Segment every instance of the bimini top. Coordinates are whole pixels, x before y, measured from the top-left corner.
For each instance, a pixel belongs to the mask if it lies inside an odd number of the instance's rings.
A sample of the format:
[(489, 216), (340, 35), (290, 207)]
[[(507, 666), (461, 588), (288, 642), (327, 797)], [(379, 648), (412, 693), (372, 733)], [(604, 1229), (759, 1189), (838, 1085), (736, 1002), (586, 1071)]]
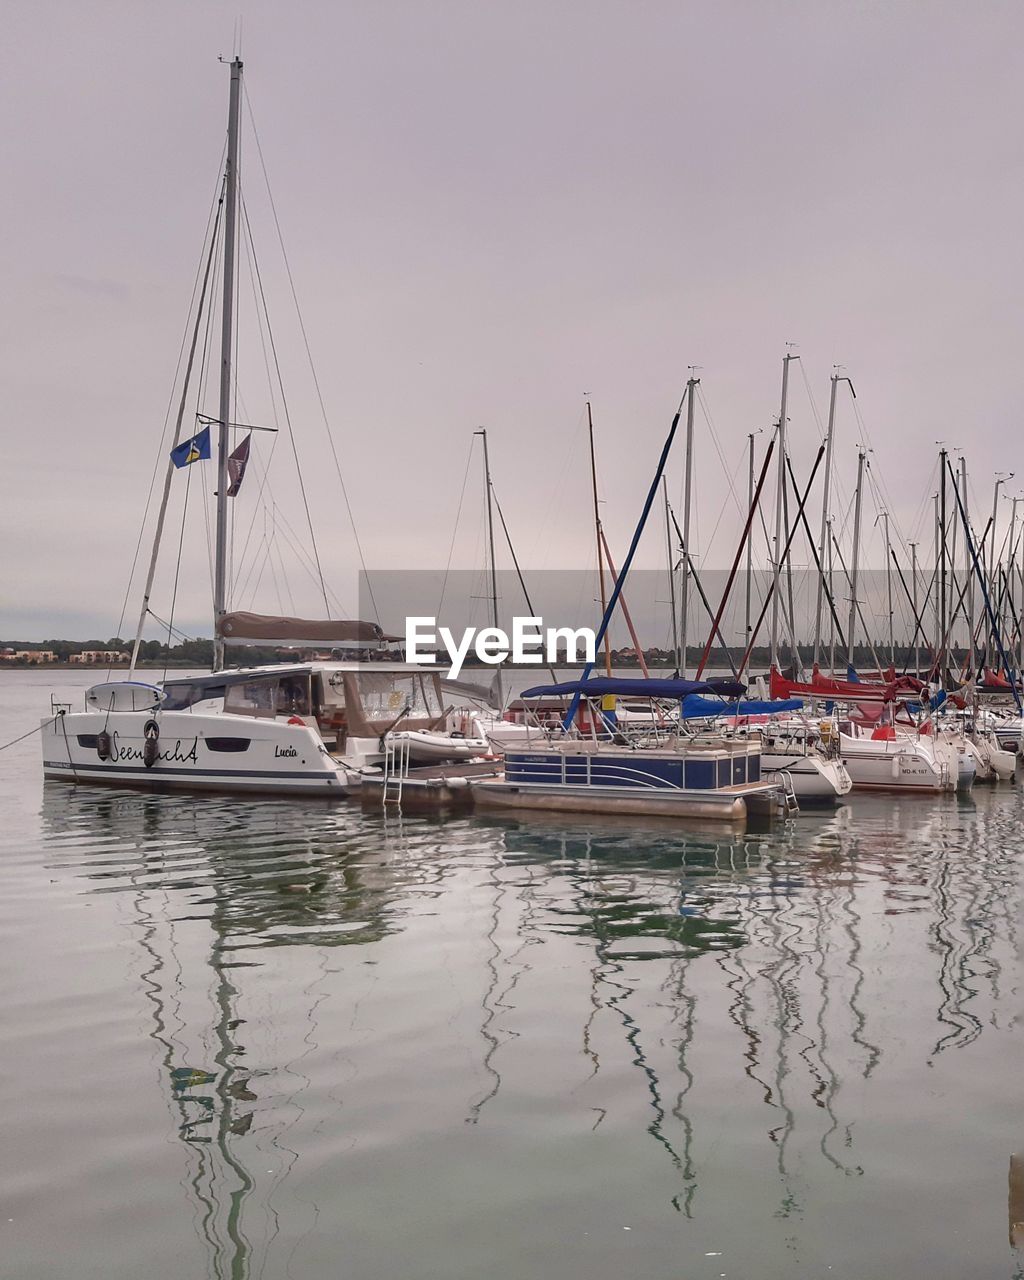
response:
[(683, 719), (709, 718), (724, 715), (751, 716), (774, 715), (802, 710), (804, 704), (802, 699), (794, 699), (770, 701), (754, 700), (744, 700), (736, 702), (728, 702), (703, 698), (697, 695), (688, 695), (683, 701), (681, 711)]
[(737, 681), (725, 679), (697, 681), (674, 678), (633, 678), (597, 677), (585, 680), (532, 687), (522, 692), (521, 698), (534, 698), (557, 696), (572, 696), (578, 693), (586, 697), (597, 697), (611, 695), (669, 699), (674, 700), (698, 693), (712, 693), (727, 697), (741, 695), (747, 686)]

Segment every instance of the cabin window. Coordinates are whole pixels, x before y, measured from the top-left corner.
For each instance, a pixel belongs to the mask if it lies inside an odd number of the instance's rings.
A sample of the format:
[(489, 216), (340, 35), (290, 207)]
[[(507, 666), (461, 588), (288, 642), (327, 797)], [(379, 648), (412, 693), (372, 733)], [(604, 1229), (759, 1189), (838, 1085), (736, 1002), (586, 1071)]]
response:
[(236, 753), (247, 751), (251, 742), (250, 738), (217, 736), (205, 738), (205, 743), (208, 749), (215, 752)]
[(737, 784), (746, 782), (746, 756), (738, 756), (733, 758), (732, 783)]
[(274, 718), (276, 713), (278, 677), (274, 676), (233, 683), (227, 690), (224, 706), (226, 712), (262, 718)]
[(278, 715), (285, 716), (293, 715), (308, 716), (312, 715), (310, 689), (310, 677), (308, 672), (294, 675), (287, 675), (280, 678), (277, 688), (276, 701), (276, 711)]
[(98, 735), (94, 734), (78, 734), (77, 741), (79, 746), (86, 749), (96, 749), (98, 744)]
[(747, 781), (751, 783), (760, 782), (761, 776), (761, 756), (756, 754), (748, 756), (747, 765)]
[(165, 710), (183, 710), (201, 701), (209, 699), (220, 699), (224, 697), (226, 686), (222, 684), (213, 684), (185, 681), (175, 681), (164, 683), (163, 689), (166, 696), (160, 707)]
[(728, 759), (717, 761), (717, 778), (719, 787), (726, 787), (732, 784), (732, 761)]

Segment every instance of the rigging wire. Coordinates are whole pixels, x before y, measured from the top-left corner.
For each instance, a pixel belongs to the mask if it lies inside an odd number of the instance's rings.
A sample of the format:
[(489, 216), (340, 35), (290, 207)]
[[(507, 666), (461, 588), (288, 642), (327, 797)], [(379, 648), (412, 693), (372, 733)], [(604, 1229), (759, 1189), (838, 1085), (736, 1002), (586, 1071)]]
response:
[(164, 455), (164, 446), (175, 398), (175, 391), (191, 327), (190, 323), (203, 270), (211, 228), (218, 206), (223, 179), (223, 171), (227, 145), (225, 141), (218, 170), (218, 176), (203, 238), (203, 247), (197, 267), (166, 409), (157, 452), (148, 488), (143, 514), (118, 623), (116, 634), (120, 635), (124, 622), (157, 478)]
[(281, 229), (261, 145), (260, 138), (247, 89), (243, 83), (243, 94), (247, 108), (266, 189), (290, 288), (325, 428), (353, 534), (359, 560), (376, 621), (380, 623), (379, 614), (356, 523), (343, 474), (313, 358)]
[(296, 469), (320, 585), (324, 600), (325, 607), (329, 617), (331, 611), (324, 579), (304, 480), (281, 374), (280, 365), (266, 304), (266, 300), (258, 260), (253, 242), (246, 203), (243, 197), (240, 201), (245, 225), (252, 247), (256, 281), (267, 324), (268, 335), (281, 397), (282, 407)]
[[(171, 606), (168, 623), (166, 650), (169, 655), (172, 628), (178, 588), (187, 512), (191, 481), (192, 466), (188, 465), (187, 470), (185, 493), (182, 510), (181, 526), (171, 601)], [(162, 678), (166, 680), (167, 672), (167, 657), (165, 653), (165, 664)]]
[(474, 449), (476, 435), (474, 432), (470, 438), (470, 443), (459, 498), (441, 589), (440, 595), (435, 616), (440, 617), (445, 595), (456, 539), (463, 506)]

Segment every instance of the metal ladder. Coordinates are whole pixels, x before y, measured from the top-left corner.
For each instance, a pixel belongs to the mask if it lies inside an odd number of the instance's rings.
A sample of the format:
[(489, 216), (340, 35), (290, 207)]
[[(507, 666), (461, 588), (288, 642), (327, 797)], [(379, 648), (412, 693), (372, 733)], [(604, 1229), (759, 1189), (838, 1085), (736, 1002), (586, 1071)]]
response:
[(786, 770), (780, 770), (779, 775), (783, 785), (784, 805), (784, 816), (788, 817), (795, 816), (800, 810), (790, 772)]
[(410, 761), (410, 745), (407, 739), (401, 738), (397, 742), (386, 740), (384, 746), (384, 762), (382, 796), (382, 806), (392, 803), (400, 805), (402, 800), (403, 784), (409, 773)]

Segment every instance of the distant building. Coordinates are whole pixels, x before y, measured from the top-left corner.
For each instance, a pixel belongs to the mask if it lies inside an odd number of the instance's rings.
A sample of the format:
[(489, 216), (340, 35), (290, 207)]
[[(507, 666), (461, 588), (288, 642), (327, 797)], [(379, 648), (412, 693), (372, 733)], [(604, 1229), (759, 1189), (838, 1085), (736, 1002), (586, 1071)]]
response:
[(70, 664), (79, 665), (110, 665), (129, 661), (129, 655), (126, 651), (110, 650), (87, 650), (70, 655), (68, 660)]
[(13, 663), (26, 663), (30, 665), (37, 665), (56, 662), (57, 658), (53, 651), (33, 650), (15, 650), (10, 647), (0, 651), (0, 660)]

